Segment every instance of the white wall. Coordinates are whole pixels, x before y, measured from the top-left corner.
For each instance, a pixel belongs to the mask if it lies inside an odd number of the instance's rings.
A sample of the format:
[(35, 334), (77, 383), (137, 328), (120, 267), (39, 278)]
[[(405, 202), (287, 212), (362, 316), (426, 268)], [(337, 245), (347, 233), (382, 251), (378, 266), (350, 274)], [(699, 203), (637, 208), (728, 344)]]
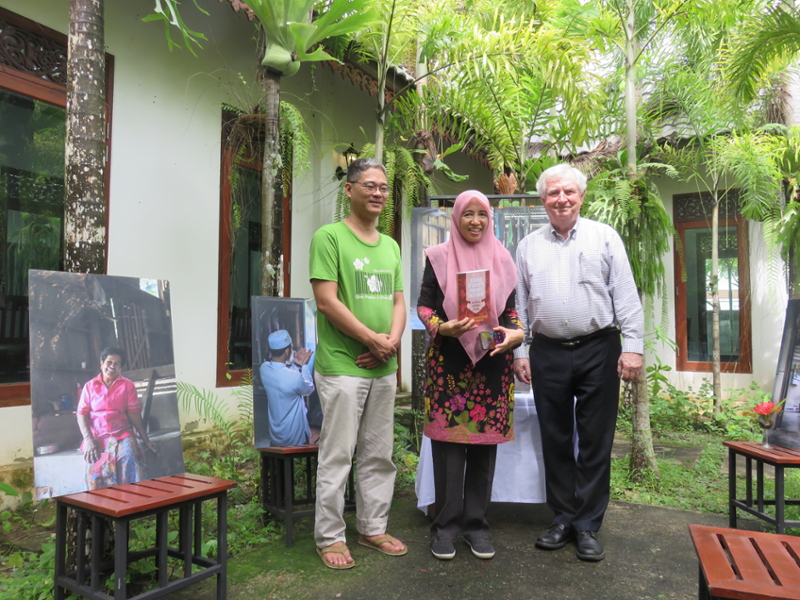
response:
[[(721, 373), (723, 394), (727, 396), (727, 390), (746, 388), (754, 381), (765, 391), (771, 391), (776, 371), (787, 301), (787, 296), (782, 263), (774, 260), (770, 263), (760, 223), (750, 222), (748, 230), (749, 237), (751, 294), (751, 328), (753, 367), (752, 373)], [(676, 372), (676, 353), (664, 345), (656, 345), (654, 349), (663, 363), (670, 366), (673, 370), (665, 374), (678, 389), (686, 390), (690, 387), (696, 392), (705, 378), (711, 382), (712, 376), (711, 372)], [(674, 267), (674, 239), (670, 245), (670, 254), (664, 257), (667, 279), (669, 320), (668, 325), (668, 337), (675, 341), (675, 303), (676, 275)], [(696, 186), (692, 187), (661, 177), (657, 182), (659, 191), (669, 214), (673, 214), (673, 194), (698, 192)], [(658, 300), (655, 304), (654, 319), (657, 325), (661, 318), (662, 303)], [(650, 351), (647, 364), (656, 364)], [(767, 276), (771, 272), (777, 275), (772, 282)], [(649, 322), (646, 331), (653, 331)]]
[[(221, 105), (254, 106), (261, 92), (255, 83), (256, 59), (253, 23), (215, 0), (199, 0), (212, 19), (198, 13), (191, 2), (182, 4), (183, 15), (190, 28), (204, 33), (208, 39), (195, 57), (185, 49), (168, 50), (162, 23), (142, 23), (141, 18), (153, 11), (154, 0), (129, 0), (105, 2), (106, 46), (115, 59), (109, 201), (108, 274), (165, 279), (171, 282), (175, 356), (177, 379), (214, 391), (216, 370), (220, 188)], [(305, 64), (298, 75), (282, 81), (282, 97), (301, 109), (311, 137), (311, 169), (295, 176), (292, 213), (291, 296), (309, 298), (308, 253), (312, 231), (333, 220), (336, 191), (334, 144), (353, 144), (358, 148), (374, 141), (376, 99), (326, 66)], [(0, 466), (32, 457), (30, 407), (0, 408)], [(3, 7), (66, 34), (69, 3), (64, 0), (2, 0)], [(404, 387), (410, 387), (410, 338), (403, 359)], [(197, 416), (182, 414), (182, 426), (195, 429)], [(474, 161), (457, 166), (457, 173), (469, 168), (484, 171)], [(404, 232), (404, 252), (409, 251), (407, 228)], [(229, 388), (216, 390), (223, 397), (229, 397)]]

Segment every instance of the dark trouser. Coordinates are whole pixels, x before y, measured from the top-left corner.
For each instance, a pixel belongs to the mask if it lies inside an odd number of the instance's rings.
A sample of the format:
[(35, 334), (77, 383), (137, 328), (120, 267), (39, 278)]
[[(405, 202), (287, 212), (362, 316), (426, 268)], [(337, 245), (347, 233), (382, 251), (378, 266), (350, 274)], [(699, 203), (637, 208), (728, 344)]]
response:
[[(574, 348), (566, 348), (535, 336), (530, 347), (530, 359), (532, 386), (541, 432), (546, 482), (547, 505), (555, 512), (555, 522), (579, 530), (599, 531), (609, 501), (610, 489), (610, 457), (617, 417), (620, 381), (616, 371), (621, 349), (620, 335), (609, 335), (590, 340)], [(573, 435), (576, 428), (578, 436), (578, 454), (575, 458)]]
[(434, 473), (436, 517), (431, 527), (432, 539), (454, 539), (459, 532), (467, 539), (489, 538), (489, 529), (487, 515), (490, 503), (496, 458), (497, 445), (487, 445), (451, 443), (432, 440), (431, 445)]

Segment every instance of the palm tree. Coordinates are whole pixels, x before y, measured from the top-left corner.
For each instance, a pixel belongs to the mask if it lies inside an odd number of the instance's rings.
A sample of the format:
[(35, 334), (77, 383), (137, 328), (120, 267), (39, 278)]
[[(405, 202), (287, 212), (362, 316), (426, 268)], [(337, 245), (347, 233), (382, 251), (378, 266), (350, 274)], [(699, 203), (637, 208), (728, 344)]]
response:
[[(746, 23), (740, 36), (735, 39), (722, 64), (724, 72), (734, 94), (743, 102), (751, 102), (765, 89), (786, 87), (791, 77), (797, 85), (798, 76), (796, 72), (800, 50), (800, 6), (788, 1), (768, 7), (765, 14), (758, 14)], [(783, 254), (789, 265), (789, 291), (792, 298), (800, 298), (800, 252), (795, 251), (795, 243), (799, 241), (797, 233), (800, 229), (800, 202), (794, 177), (797, 173), (796, 160), (791, 159), (791, 152), (787, 152), (780, 162), (790, 190), (787, 204), (777, 239), (782, 244)], [(785, 150), (789, 149), (796, 144), (796, 132), (788, 135), (785, 140)]]
[(71, 0), (68, 43), (67, 106), (65, 185), (65, 214), (64, 218), (65, 254), (64, 269), (71, 272), (103, 273), (105, 269), (105, 166), (106, 162), (105, 111), (105, 74), (104, 9), (103, 0)]

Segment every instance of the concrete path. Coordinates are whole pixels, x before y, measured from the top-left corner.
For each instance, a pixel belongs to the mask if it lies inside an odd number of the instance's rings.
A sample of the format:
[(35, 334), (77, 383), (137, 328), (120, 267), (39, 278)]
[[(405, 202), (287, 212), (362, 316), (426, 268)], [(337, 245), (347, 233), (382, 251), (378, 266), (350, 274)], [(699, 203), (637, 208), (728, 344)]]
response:
[[(324, 567), (315, 553), (310, 519), (301, 520), (296, 528), (294, 547), (286, 549), (283, 539), (229, 562), (228, 600), (297, 600), (301, 599), (384, 600), (522, 600), (543, 599), (566, 600), (648, 600), (652, 599), (691, 600), (697, 597), (698, 566), (687, 528), (690, 523), (727, 526), (727, 517), (620, 502), (611, 502), (600, 537), (606, 548), (607, 559), (599, 563), (587, 563), (577, 560), (573, 543), (558, 551), (544, 551), (534, 548), (535, 536), (550, 524), (552, 514), (544, 505), (492, 504), (490, 519), (497, 556), (485, 562), (473, 557), (466, 543), (456, 542), (457, 555), (453, 561), (438, 561), (428, 550), (428, 520), (415, 506), (415, 499), (407, 495), (395, 501), (390, 516), (390, 533), (402, 539), (410, 548), (405, 557), (389, 557), (358, 545), (352, 515), (348, 516), (348, 542), (357, 566), (349, 571), (335, 571)], [(169, 595), (170, 600), (211, 600), (216, 597), (212, 581)]]

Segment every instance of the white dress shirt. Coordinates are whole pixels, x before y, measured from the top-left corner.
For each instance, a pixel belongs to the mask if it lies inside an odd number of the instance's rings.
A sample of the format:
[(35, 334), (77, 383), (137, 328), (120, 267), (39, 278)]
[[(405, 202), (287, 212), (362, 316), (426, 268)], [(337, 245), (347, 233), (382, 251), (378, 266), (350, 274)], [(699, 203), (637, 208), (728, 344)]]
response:
[[(516, 294), (517, 310), (524, 329), (534, 335), (538, 333), (556, 339), (569, 339), (593, 333), (601, 329), (618, 326), (623, 334), (622, 352), (643, 353), (644, 320), (642, 307), (622, 240), (615, 230), (608, 225), (580, 217), (565, 240), (549, 223), (523, 238), (517, 249), (518, 284)], [(523, 345), (515, 351), (515, 358), (527, 358), (527, 351)]]

